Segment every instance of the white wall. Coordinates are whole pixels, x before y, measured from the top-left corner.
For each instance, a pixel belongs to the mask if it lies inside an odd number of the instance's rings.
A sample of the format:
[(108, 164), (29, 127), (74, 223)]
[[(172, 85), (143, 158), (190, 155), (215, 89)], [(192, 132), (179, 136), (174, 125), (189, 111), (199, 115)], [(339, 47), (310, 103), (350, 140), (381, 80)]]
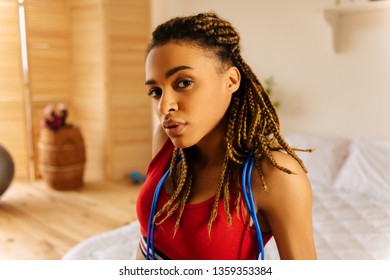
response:
[(335, 0), (297, 0), (293, 1), (273, 0), (197, 0), (152, 0), (152, 27), (172, 17), (202, 12), (213, 11), (230, 21), (240, 31), (243, 55), (261, 80), (270, 75), (274, 76), (276, 83), (273, 96), (283, 103), (279, 110), (283, 132), (298, 131), (350, 137), (359, 136), (390, 139), (390, 8), (375, 13), (357, 14), (342, 18), (340, 30), (340, 52), (334, 52), (332, 31), (324, 16), (324, 9), (335, 6)]

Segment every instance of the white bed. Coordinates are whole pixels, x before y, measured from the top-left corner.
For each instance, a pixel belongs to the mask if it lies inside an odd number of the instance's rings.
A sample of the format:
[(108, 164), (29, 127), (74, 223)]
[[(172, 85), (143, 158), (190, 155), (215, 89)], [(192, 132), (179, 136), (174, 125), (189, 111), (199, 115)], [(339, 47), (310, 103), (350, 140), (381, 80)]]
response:
[[(362, 259), (390, 259), (390, 141), (357, 138), (352, 140), (340, 138), (295, 133), (289, 134), (286, 138), (291, 145), (301, 148), (315, 148), (315, 153), (304, 153), (300, 154), (308, 169), (313, 191), (313, 220), (315, 241), (318, 259), (343, 259), (347, 260)], [(78, 244), (63, 256), (64, 260), (75, 259), (134, 259), (139, 237), (139, 225), (136, 221), (120, 228), (94, 236)], [(279, 259), (275, 243), (273, 239), (265, 247), (265, 259)]]

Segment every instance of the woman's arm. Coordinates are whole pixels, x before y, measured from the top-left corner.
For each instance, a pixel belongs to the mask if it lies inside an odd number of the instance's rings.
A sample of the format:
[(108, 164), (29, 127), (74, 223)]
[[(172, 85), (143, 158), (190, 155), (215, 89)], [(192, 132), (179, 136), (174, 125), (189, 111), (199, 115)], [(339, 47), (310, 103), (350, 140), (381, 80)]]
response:
[(312, 216), (312, 198), (311, 187), (307, 176), (298, 163), (290, 156), (280, 152), (273, 152), (273, 156), (278, 164), (291, 170), (295, 174), (288, 174), (278, 169), (266, 160), (262, 164), (262, 168), (266, 183), (268, 187), (267, 191), (262, 190), (258, 174), (254, 179), (256, 198), (258, 208), (261, 209), (268, 224), (274, 236), (281, 259), (316, 259), (316, 254), (313, 235)]
[(140, 247), (138, 245), (138, 248), (136, 256), (136, 260), (145, 260), (145, 258), (141, 251)]
[[(152, 158), (157, 154), (165, 142), (168, 137), (164, 130), (163, 129), (159, 124), (155, 129), (152, 140)], [(145, 258), (139, 246), (138, 247), (136, 255), (136, 260), (145, 260)]]
[(168, 137), (161, 125), (157, 125), (154, 132), (152, 142), (152, 158), (156, 155), (166, 141)]

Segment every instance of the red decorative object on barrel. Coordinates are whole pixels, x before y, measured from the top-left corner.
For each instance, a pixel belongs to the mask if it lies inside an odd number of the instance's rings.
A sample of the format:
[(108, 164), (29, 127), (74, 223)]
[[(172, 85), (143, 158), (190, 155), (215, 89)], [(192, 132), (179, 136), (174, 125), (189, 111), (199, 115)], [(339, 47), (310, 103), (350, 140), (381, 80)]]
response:
[(68, 114), (67, 108), (63, 103), (55, 107), (50, 104), (44, 109), (44, 119), (40, 133), (38, 146), (39, 150), (39, 166), (42, 177), (49, 186), (57, 190), (67, 190), (79, 188), (83, 185), (83, 175), (85, 167), (86, 158), (85, 151), (85, 144), (80, 129), (74, 125), (66, 124), (66, 118)]

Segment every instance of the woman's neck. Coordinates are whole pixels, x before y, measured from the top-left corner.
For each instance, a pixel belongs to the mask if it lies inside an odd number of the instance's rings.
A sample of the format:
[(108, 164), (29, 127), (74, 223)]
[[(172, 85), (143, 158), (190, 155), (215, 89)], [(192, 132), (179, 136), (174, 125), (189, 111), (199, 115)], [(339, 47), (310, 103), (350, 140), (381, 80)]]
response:
[(225, 157), (226, 150), (224, 141), (226, 132), (227, 122), (225, 117), (216, 127), (191, 149), (191, 157), (190, 161), (194, 164), (199, 164), (203, 166), (209, 166), (222, 165)]

